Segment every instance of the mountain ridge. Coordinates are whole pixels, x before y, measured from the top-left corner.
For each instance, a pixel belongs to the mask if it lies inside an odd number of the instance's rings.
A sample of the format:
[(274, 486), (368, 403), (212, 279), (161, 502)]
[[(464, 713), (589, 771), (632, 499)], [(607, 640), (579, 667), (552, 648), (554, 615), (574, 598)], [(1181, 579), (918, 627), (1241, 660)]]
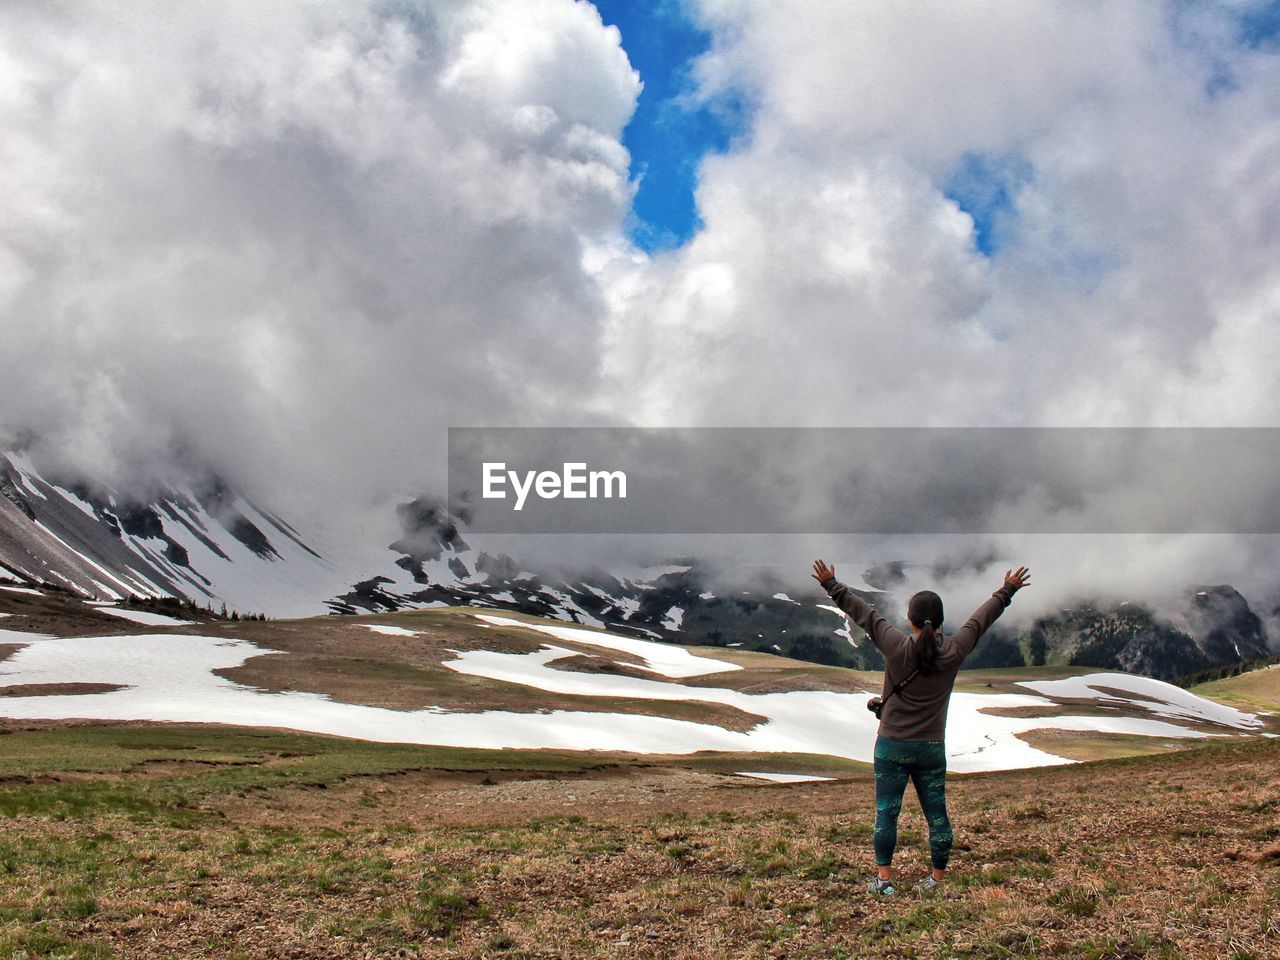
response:
[[(696, 556), (638, 569), (590, 569), (567, 574), (529, 568), (512, 556), (475, 549), (465, 538), (465, 521), (428, 496), (398, 504), (399, 535), (386, 545), (384, 568), (353, 577), (349, 558), (322, 549), (284, 518), (240, 495), (218, 478), (136, 499), (84, 482), (45, 477), (23, 454), (0, 454), (0, 577), (50, 584), (99, 600), (169, 596), (241, 611), (326, 610), (339, 616), (463, 604), (601, 627), (637, 638), (748, 650), (857, 669), (881, 670), (884, 658), (825, 598), (790, 596), (781, 582), (726, 590)], [(1019, 629), (1000, 622), (983, 639), (966, 665), (975, 668), (1056, 664), (1118, 669), (1167, 680), (1267, 656), (1273, 649), (1265, 624), (1237, 589), (1227, 584), (1197, 584), (1182, 591), (1179, 608), (1159, 614), (1141, 601), (1104, 605), (1086, 598)], [(906, 562), (885, 560), (848, 581), (857, 593), (901, 625)]]

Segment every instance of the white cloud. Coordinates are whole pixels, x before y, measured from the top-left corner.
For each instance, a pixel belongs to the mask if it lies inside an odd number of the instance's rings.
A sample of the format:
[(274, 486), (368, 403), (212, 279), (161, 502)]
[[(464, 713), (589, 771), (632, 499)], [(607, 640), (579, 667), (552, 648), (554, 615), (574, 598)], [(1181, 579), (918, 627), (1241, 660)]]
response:
[[(741, 88), (755, 101), (754, 123), (734, 153), (703, 162), (697, 202), (706, 227), (687, 248), (636, 268), (613, 307), (611, 371), (644, 371), (628, 385), (646, 419), (658, 422), (949, 424), (1267, 424), (1278, 413), (1274, 391), (1242, 390), (1239, 384), (1263, 382), (1278, 358), (1265, 331), (1278, 321), (1275, 297), (1280, 284), (1280, 163), (1280, 57), (1234, 45), (1227, 10), (1159, 4), (924, 4), (774, 4), (705, 0), (699, 7), (715, 43), (698, 67), (706, 97)], [(942, 193), (948, 177), (974, 153), (1023, 158), (1032, 174), (1016, 193), (1003, 245), (992, 262), (975, 252), (968, 217)], [(1210, 90), (1226, 74), (1235, 88)], [(660, 329), (661, 351), (647, 334)]]
[(546, 0), (390, 5), (380, 3), (7, 5), (0, 14), (0, 173), (0, 301), (5, 349), (0, 356), (0, 428), (37, 430), (50, 452), (107, 480), (125, 479), (183, 449), (287, 509), (303, 489), (329, 498), (420, 489), (442, 477), (443, 428), (453, 422), (535, 422), (561, 416), (573, 397), (597, 385), (602, 292), (580, 263), (588, 250), (615, 243), (630, 200), (628, 157), (618, 139), (640, 88), (617, 37), (588, 4)]
[[(751, 125), (728, 154), (703, 161), (697, 197), (705, 228), (684, 248), (647, 258), (621, 236), (632, 189), (620, 137), (641, 88), (613, 30), (583, 1), (513, 0), (391, 5), (369, 3), (118, 5), (8, 3), (0, 11), (0, 430), (34, 427), (62, 457), (110, 480), (167, 460), (175, 446), (226, 471), (289, 515), (305, 514), (302, 491), (329, 502), (440, 486), (445, 426), (631, 419), (644, 424), (851, 425), (1272, 424), (1280, 412), (1273, 372), (1280, 361), (1280, 56), (1236, 44), (1228, 6), (1153, 3), (787, 4), (702, 0), (698, 9), (714, 40), (697, 71), (703, 97), (745, 90)], [(969, 217), (942, 193), (949, 176), (973, 153), (1026, 163), (995, 258), (975, 250)], [(1227, 564), (1230, 553), (1175, 548), (1162, 563)]]
[[(616, 401), (650, 424), (780, 425), (1271, 425), (1280, 417), (1280, 398), (1271, 387), (1280, 354), (1280, 55), (1237, 44), (1232, 10), (1214, 4), (1020, 4), (756, 3), (745, 0), (702, 0), (698, 7), (714, 41), (698, 68), (704, 98), (744, 90), (755, 112), (734, 150), (702, 162), (697, 198), (705, 229), (686, 247), (639, 264), (614, 263), (607, 366)], [(1075, 590), (1159, 595), (1199, 578), (1238, 583), (1258, 601), (1275, 592), (1262, 570), (1274, 569), (1275, 537), (933, 538), (843, 540), (847, 554), (871, 561), (899, 555), (929, 563), (954, 551), (973, 557), (988, 540), (995, 557), (972, 587), (977, 593), (1016, 556), (1040, 567), (1046, 606)], [(949, 178), (973, 154), (1025, 164), (993, 259), (976, 252), (970, 218), (943, 194)], [(946, 471), (946, 463), (885, 463), (884, 471)], [(1188, 470), (1221, 470), (1223, 465), (1195, 462)]]

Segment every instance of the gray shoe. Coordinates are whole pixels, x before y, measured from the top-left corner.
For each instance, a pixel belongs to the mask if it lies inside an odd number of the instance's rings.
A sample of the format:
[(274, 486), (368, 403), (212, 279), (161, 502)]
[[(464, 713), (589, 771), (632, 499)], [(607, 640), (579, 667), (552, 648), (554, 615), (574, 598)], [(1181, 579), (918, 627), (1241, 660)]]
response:
[(870, 882), (867, 888), (869, 893), (879, 896), (892, 896), (897, 892), (891, 880), (882, 880), (878, 878), (873, 878)]
[(942, 881), (938, 881), (932, 875), (928, 875), (916, 885), (921, 893), (929, 894), (938, 891), (943, 885)]

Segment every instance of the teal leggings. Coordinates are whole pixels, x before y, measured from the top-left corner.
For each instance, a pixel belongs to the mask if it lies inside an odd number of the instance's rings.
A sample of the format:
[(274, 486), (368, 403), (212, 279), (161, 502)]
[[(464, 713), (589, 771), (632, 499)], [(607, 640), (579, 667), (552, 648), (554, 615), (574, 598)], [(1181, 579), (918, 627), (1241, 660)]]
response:
[(932, 865), (936, 869), (946, 869), (952, 844), (952, 829), (947, 815), (945, 798), (946, 758), (944, 743), (940, 741), (901, 741), (877, 736), (874, 753), (874, 769), (876, 780), (876, 817), (873, 839), (876, 861), (879, 866), (890, 866), (897, 841), (897, 824), (908, 779), (912, 780), (928, 825)]

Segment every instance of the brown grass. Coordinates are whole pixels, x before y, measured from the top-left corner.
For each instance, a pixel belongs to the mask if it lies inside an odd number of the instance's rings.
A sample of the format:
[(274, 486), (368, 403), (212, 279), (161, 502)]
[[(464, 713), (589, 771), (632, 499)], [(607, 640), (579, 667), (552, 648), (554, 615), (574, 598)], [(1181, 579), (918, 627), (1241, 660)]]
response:
[[(578, 774), (430, 773), (360, 777), (324, 789), (288, 784), (202, 802), (198, 830), (105, 813), (61, 822), (20, 816), (8, 822), (0, 909), (44, 905), (66, 955), (137, 957), (339, 957), (808, 958), (895, 957), (1268, 958), (1280, 956), (1280, 742), (1218, 744), (1177, 754), (951, 779), (950, 804), (957, 842), (946, 892), (927, 900), (912, 892), (878, 903), (862, 890), (869, 871), (873, 783), (863, 775), (836, 784), (758, 785), (671, 766), (613, 766)], [(927, 854), (924, 826), (912, 799), (904, 809), (898, 865), (907, 884), (923, 876)], [(63, 866), (72, 853), (92, 857), (97, 879), (89, 893), (71, 893)]]
[(107, 693), (125, 689), (125, 685), (105, 683), (81, 682), (26, 684), (0, 686), (0, 697), (22, 697), (80, 695)]
[[(1155, 756), (1126, 754), (1188, 746), (1187, 742), (1043, 731), (1023, 735), (1031, 744), (1101, 762), (951, 778), (948, 797), (957, 842), (945, 893), (926, 900), (908, 889), (927, 869), (926, 831), (913, 797), (904, 808), (897, 864), (908, 887), (893, 901), (874, 901), (866, 894), (875, 785), (867, 767), (814, 758), (703, 755), (660, 757), (600, 755), (547, 765), (515, 752), (468, 765), (458, 752), (434, 767), (414, 759), (432, 748), (367, 747), (370, 766), (327, 767), (308, 758), (316, 738), (265, 737), (261, 752), (247, 734), (235, 742), (145, 745), (167, 728), (130, 724), (140, 743), (59, 768), (57, 756), (21, 754), (21, 737), (96, 726), (22, 721), (0, 724), (0, 757), (26, 759), (0, 787), (7, 814), (0, 837), (0, 957), (241, 958), (688, 958), (1134, 958), (1263, 960), (1280, 956), (1280, 740), (1229, 740)], [(456, 674), (441, 664), (458, 649), (534, 650), (546, 639), (519, 629), (481, 628), (469, 611), (433, 611), (387, 618), (199, 624), (188, 631), (242, 637), (275, 651), (231, 672), (238, 679), (408, 709), (428, 703), (458, 709), (571, 707), (572, 699)], [(772, 662), (693, 681), (741, 689), (879, 689), (879, 677), (759, 657)], [(777, 786), (728, 775), (746, 769), (828, 773), (841, 781)], [(1008, 674), (976, 671), (960, 679), (972, 689), (1018, 691)], [(386, 637), (359, 626), (381, 620), (423, 631), (419, 637)], [(644, 703), (633, 709), (717, 711), (716, 705)], [(564, 643), (579, 652), (570, 666), (598, 666), (599, 649)], [(136, 632), (135, 625), (94, 617), (94, 632)], [(621, 709), (614, 699), (590, 697), (588, 710)], [(716, 650), (729, 663), (752, 656)], [(1070, 675), (1071, 668), (1045, 668), (1041, 675)], [(726, 713), (709, 722), (746, 722)]]

